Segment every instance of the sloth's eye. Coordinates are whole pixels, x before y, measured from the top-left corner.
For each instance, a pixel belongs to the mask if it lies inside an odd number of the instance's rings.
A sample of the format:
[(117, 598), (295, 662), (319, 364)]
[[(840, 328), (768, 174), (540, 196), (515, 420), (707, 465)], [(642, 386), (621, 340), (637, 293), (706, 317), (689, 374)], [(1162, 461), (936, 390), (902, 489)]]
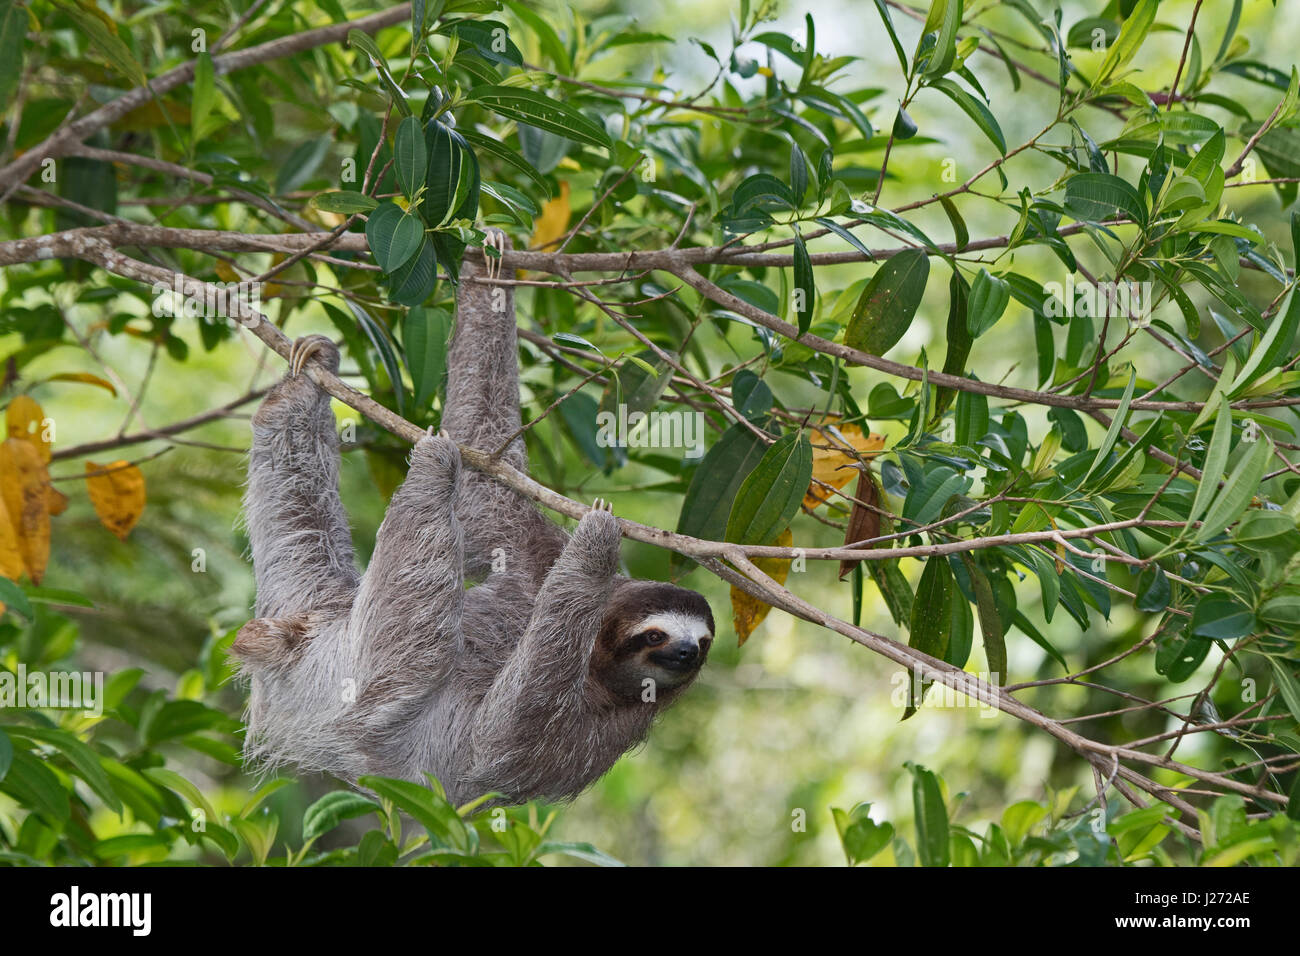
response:
[(646, 646), (651, 647), (661, 645), (667, 640), (667, 636), (663, 631), (655, 629), (644, 632), (641, 637)]

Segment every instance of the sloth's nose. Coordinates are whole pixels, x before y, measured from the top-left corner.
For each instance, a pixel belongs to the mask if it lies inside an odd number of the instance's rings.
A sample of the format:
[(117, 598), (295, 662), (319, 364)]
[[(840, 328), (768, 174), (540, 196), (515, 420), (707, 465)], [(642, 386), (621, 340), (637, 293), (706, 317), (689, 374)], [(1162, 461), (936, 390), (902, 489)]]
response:
[(688, 665), (694, 662), (699, 656), (699, 648), (694, 642), (682, 642), (673, 649), (673, 654), (677, 662), (682, 665)]

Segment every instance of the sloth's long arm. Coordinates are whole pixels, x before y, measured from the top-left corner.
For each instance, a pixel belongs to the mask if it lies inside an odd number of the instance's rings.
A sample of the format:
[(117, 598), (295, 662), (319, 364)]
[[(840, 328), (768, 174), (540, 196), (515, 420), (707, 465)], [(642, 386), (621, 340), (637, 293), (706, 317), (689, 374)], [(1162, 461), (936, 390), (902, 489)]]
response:
[(475, 735), (475, 749), (481, 754), (509, 754), (512, 740), (534, 737), (543, 729), (536, 721), (548, 721), (579, 705), (588, 671), (590, 658), (618, 567), (620, 533), (617, 519), (605, 511), (593, 511), (584, 516), (545, 579), (538, 596), (527, 632), (494, 682), (480, 709)]
[(406, 480), (393, 495), (376, 540), (376, 546), (352, 611), (352, 631), (361, 636), (368, 658), (366, 672), (387, 685), (427, 689), (428, 681), (446, 673), (459, 649), (464, 593), (462, 524), (456, 512), (457, 493), (462, 479), (459, 449), (450, 438), (429, 436), (416, 443)]
[[(446, 399), (441, 426), (456, 442), (490, 453), (498, 451), (520, 429), (521, 420), (515, 299), (513, 287), (477, 281), (489, 275), (488, 256), (480, 247), (467, 249), (460, 271), (456, 313), (456, 328), (449, 354)], [(491, 570), (524, 573), (529, 587), (535, 587), (563, 544), (563, 535), (523, 497), (498, 482), (476, 472), (467, 472), (462, 481), (457, 512), (465, 529), (466, 574), (477, 579)], [(528, 461), (522, 437), (516, 437), (502, 453), (501, 459), (516, 470), (527, 473)], [(493, 231), (501, 248), (511, 248), (503, 232)], [(491, 258), (493, 273), (499, 260)]]
[[(266, 397), (252, 421), (253, 437), (244, 504), (257, 586), (256, 616), (275, 619), (309, 611), (343, 610), (350, 606), (358, 578), (347, 519), (338, 494), (339, 445), (329, 395), (304, 376), (291, 372)], [(339, 354), (329, 339), (312, 335), (295, 343), (294, 354), (300, 361), (313, 358), (337, 372)]]

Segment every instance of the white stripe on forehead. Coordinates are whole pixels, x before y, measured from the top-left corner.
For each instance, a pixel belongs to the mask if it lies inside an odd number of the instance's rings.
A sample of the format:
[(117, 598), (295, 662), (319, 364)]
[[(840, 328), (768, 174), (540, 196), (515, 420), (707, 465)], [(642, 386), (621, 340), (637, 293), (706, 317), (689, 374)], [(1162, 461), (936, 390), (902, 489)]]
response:
[(708, 622), (697, 614), (691, 614), (686, 611), (659, 611), (659, 614), (651, 614), (637, 622), (636, 632), (648, 631), (654, 628), (678, 639), (684, 637), (697, 642), (703, 637), (708, 637)]
[(667, 611), (653, 614), (642, 619), (637, 623), (635, 631), (639, 632), (651, 629), (663, 630), (670, 638), (688, 638), (697, 642), (702, 638), (710, 636), (710, 630), (707, 621), (692, 613), (677, 611)]

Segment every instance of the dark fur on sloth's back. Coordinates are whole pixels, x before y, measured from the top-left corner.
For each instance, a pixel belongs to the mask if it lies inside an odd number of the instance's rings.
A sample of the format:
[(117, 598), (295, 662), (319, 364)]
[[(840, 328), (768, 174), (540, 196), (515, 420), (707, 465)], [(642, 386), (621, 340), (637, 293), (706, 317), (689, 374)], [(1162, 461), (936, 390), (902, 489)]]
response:
[[(653, 703), (611, 689), (612, 653), (632, 622), (657, 611), (685, 610), (713, 624), (707, 605), (698, 594), (669, 584), (629, 580), (617, 575), (619, 528), (613, 515), (593, 510), (570, 536), (515, 492), (461, 466), (454, 441), (429, 436), (415, 446), (407, 479), (393, 496), (364, 576), (355, 571), (350, 535), (337, 490), (338, 442), (328, 396), (304, 376), (289, 377), (273, 390), (255, 415), (245, 508), (257, 582), (256, 619), (243, 629), (233, 649), (251, 683), (246, 756), (264, 766), (288, 762), (354, 779), (367, 772), (419, 780), (424, 771), (439, 777), (454, 802), (495, 790), (514, 800), (570, 797), (581, 791), (646, 734), (655, 716), (689, 684), (693, 671), (675, 688), (660, 687)], [(484, 272), (482, 252), (470, 249), (463, 265), (443, 427), (456, 442), (494, 452), (519, 428), (520, 417), (513, 291), (472, 281)], [(516, 438), (501, 457), (520, 472), (528, 468), (523, 442)], [(337, 370), (337, 353), (327, 349), (321, 356)]]

